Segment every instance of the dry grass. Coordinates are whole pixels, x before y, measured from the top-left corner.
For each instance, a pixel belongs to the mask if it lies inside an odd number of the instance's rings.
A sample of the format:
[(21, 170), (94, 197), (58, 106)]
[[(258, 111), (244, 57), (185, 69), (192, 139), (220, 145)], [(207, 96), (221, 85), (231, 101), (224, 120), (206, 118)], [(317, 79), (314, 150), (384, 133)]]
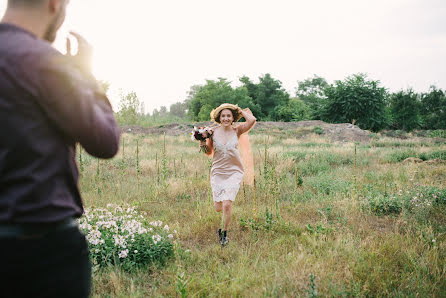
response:
[[(293, 297), (310, 295), (310, 275), (315, 276), (315, 284), (320, 296), (446, 296), (446, 217), (443, 210), (431, 215), (436, 220), (420, 223), (403, 214), (396, 216), (377, 216), (361, 209), (361, 195), (356, 201), (354, 193), (364, 194), (369, 187), (381, 192), (405, 189), (415, 181), (421, 184), (444, 187), (446, 183), (446, 165), (388, 163), (386, 159), (395, 149), (390, 145), (397, 140), (387, 138), (380, 141), (380, 147), (358, 147), (357, 164), (355, 169), (352, 143), (336, 144), (314, 134), (307, 134), (305, 139), (298, 139), (285, 132), (285, 137), (255, 135), (251, 137), (254, 148), (258, 187), (241, 189), (234, 205), (234, 215), (229, 234), (230, 242), (228, 247), (222, 248), (218, 245), (216, 231), (220, 223), (220, 215), (214, 211), (209, 184), (209, 159), (198, 152), (198, 147), (187, 137), (165, 137), (167, 151), (163, 152), (164, 136), (146, 136), (124, 135), (125, 148), (124, 161), (122, 151), (112, 161), (102, 161), (99, 165), (99, 176), (96, 160), (83, 155), (84, 169), (80, 182), (86, 207), (129, 203), (146, 212), (149, 219), (161, 219), (179, 232), (176, 248), (176, 257), (165, 268), (152, 268), (136, 273), (124, 273), (114, 267), (94, 273), (93, 297), (178, 297), (178, 285), (187, 280), (185, 291), (192, 297), (220, 296), (225, 297)], [(264, 223), (267, 208), (275, 220), (270, 230), (255, 230), (242, 224), (242, 220), (250, 219), (259, 224)], [(301, 174), (304, 166), (308, 168), (301, 187), (296, 184), (296, 167)], [(140, 143), (139, 154), (140, 174), (136, 169), (136, 138)], [(430, 150), (429, 145), (410, 148), (421, 152)], [(294, 159), (288, 152), (305, 155), (304, 159)], [(321, 229), (312, 232), (307, 225)], [(429, 243), (429, 237), (434, 237), (436, 244)], [(265, 168), (265, 147), (268, 155)], [(165, 181), (160, 176), (164, 171), (166, 175)], [(445, 150), (445, 145), (434, 147)], [(183, 280), (177, 276), (184, 272)], [(316, 168), (325, 163), (328, 167)], [(354, 181), (356, 175), (356, 191)]]

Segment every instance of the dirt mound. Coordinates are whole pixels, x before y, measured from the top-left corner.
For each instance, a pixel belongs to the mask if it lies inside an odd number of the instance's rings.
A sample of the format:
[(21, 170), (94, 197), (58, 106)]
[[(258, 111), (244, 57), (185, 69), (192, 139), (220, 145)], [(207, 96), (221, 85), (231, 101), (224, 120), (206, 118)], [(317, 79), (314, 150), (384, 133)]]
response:
[(317, 130), (313, 128), (320, 127), (319, 134), (323, 135), (327, 137), (332, 141), (343, 142), (351, 141), (356, 142), (366, 142), (370, 141), (370, 131), (360, 129), (358, 126), (351, 124), (347, 123), (333, 124), (328, 123), (318, 120), (307, 120), (309, 121), (291, 122), (261, 122), (257, 123), (255, 129), (264, 129), (266, 130), (275, 128), (284, 129), (289, 129), (310, 128), (308, 131), (316, 133)]
[[(350, 141), (357, 142), (366, 142), (370, 141), (370, 132), (366, 130), (362, 130), (357, 126), (349, 123), (333, 124), (326, 123), (318, 120), (309, 120), (311, 121), (289, 122), (258, 122), (252, 132), (253, 133), (264, 133), (279, 134), (285, 131), (287, 136), (291, 137), (294, 135), (298, 138), (305, 134), (313, 133), (317, 133), (328, 138), (333, 141), (342, 142), (346, 142)], [(175, 136), (189, 134), (194, 125), (197, 126), (208, 126), (214, 124), (211, 122), (198, 122), (200, 123), (188, 124), (183, 124), (173, 123), (149, 128), (137, 126), (122, 126), (122, 132), (140, 134), (156, 134), (161, 135), (165, 133), (166, 135)]]
[(431, 159), (433, 160), (428, 160), (423, 163), (430, 164), (446, 164), (446, 160), (438, 159)]
[(422, 159), (413, 157), (410, 157), (405, 159), (401, 162), (404, 163), (422, 163), (423, 161)]

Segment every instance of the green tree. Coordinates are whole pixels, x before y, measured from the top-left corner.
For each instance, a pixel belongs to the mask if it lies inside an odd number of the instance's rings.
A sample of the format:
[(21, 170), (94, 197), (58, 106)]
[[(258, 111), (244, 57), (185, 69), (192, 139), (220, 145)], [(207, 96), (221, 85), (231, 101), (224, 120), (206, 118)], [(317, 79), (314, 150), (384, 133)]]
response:
[(179, 102), (171, 105), (169, 111), (170, 115), (180, 118), (186, 118), (187, 104), (186, 102)]
[(412, 130), (419, 127), (420, 123), (419, 111), (420, 103), (418, 99), (418, 95), (412, 90), (410, 89), (406, 91), (402, 91), (395, 93), (390, 96), (390, 105), (391, 127), (395, 129), (400, 129), (408, 131)]
[(121, 91), (120, 97), (118, 117), (118, 122), (121, 124), (136, 124), (138, 119), (139, 113), (141, 109), (141, 103), (136, 93), (132, 91), (128, 93), (122, 93)]
[(160, 117), (166, 117), (168, 114), (167, 107), (165, 106), (161, 106), (159, 111)]
[(278, 118), (276, 114), (278, 110), (276, 107), (281, 106), (286, 106), (290, 98), (289, 94), (282, 87), (282, 83), (278, 80), (276, 80), (268, 73), (263, 76), (259, 78), (259, 84), (254, 84), (248, 77), (244, 76), (240, 78), (240, 82), (242, 82), (248, 93), (248, 96), (252, 98), (253, 106), (260, 108), (255, 115), (260, 120), (266, 120)]
[(293, 98), (285, 105), (276, 107), (276, 112), (275, 112), (277, 119), (274, 120), (288, 122), (305, 120), (309, 119), (310, 113), (310, 109), (305, 102), (297, 98)]
[(191, 86), (186, 99), (185, 102), (187, 106), (187, 113), (189, 118), (195, 120), (197, 120), (202, 104), (199, 100), (194, 100), (195, 97), (198, 92), (203, 86), (201, 85), (195, 85)]
[(239, 88), (233, 89), (230, 84), (230, 82), (223, 78), (219, 78), (217, 81), (211, 80), (207, 80), (206, 85), (196, 88), (193, 93), (193, 97), (188, 102), (188, 106), (191, 118), (195, 121), (202, 121), (209, 120), (210, 116), (209, 114), (212, 109), (223, 103), (229, 103), (238, 104), (242, 107), (256, 107), (252, 103), (252, 101), (248, 95), (246, 88)]
[(327, 98), (325, 94), (325, 89), (329, 86), (327, 82), (324, 78), (315, 75), (312, 77), (308, 78), (303, 81), (298, 81), (298, 86), (296, 89), (296, 97), (302, 100), (309, 106), (310, 110), (310, 115), (311, 119), (317, 120), (321, 119), (321, 113), (324, 106), (326, 104)]
[(328, 122), (341, 123), (351, 123), (355, 122), (358, 126), (364, 129), (369, 129), (373, 131), (378, 131), (386, 126), (388, 122), (385, 111), (387, 95), (385, 88), (379, 86), (379, 81), (368, 80), (366, 74), (356, 74), (346, 78), (344, 81), (336, 81), (335, 85), (331, 85), (324, 90), (327, 97), (327, 104), (322, 108), (321, 119)]
[(423, 128), (428, 129), (446, 129), (446, 95), (444, 91), (435, 87), (436, 86), (431, 86), (429, 92), (421, 94), (421, 106), (420, 113), (421, 115)]
[(152, 117), (155, 118), (159, 118), (160, 116), (160, 112), (158, 111), (159, 110), (155, 108), (152, 112)]
[(208, 121), (210, 118), (210, 113), (213, 109), (214, 108), (210, 105), (208, 104), (204, 104), (206, 105), (202, 106), (198, 115), (198, 120), (201, 121)]

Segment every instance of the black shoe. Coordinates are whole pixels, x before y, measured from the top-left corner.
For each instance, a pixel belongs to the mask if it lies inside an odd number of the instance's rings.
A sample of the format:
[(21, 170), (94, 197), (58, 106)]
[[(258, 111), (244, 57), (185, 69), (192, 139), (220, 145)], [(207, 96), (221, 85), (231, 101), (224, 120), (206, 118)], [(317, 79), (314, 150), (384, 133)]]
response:
[(220, 229), (218, 229), (219, 240), (220, 244), (222, 243), (223, 235), (222, 230)]
[(227, 245), (229, 241), (227, 237), (227, 231), (225, 231), (227, 230), (223, 231), (222, 237), (220, 242), (222, 246), (223, 246)]

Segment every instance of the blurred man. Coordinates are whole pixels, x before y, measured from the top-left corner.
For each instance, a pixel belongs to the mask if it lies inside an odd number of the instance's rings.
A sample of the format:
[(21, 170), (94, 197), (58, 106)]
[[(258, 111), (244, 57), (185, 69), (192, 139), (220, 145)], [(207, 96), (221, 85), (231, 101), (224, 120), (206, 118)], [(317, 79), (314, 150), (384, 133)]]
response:
[(90, 70), (91, 48), (81, 36), (74, 34), (78, 42), (78, 54), (72, 57), (69, 41), (67, 45), (68, 55), (64, 56), (51, 46), (65, 18), (68, 0), (8, 0), (7, 10), (0, 24), (0, 256), (0, 297), (88, 297), (90, 290), (91, 270), (86, 239), (79, 231), (75, 218), (81, 216), (83, 208), (78, 188), (78, 171), (75, 159), (75, 144), (80, 143), (89, 154), (100, 158), (112, 158), (119, 148), (119, 130), (108, 99), (92, 75)]

